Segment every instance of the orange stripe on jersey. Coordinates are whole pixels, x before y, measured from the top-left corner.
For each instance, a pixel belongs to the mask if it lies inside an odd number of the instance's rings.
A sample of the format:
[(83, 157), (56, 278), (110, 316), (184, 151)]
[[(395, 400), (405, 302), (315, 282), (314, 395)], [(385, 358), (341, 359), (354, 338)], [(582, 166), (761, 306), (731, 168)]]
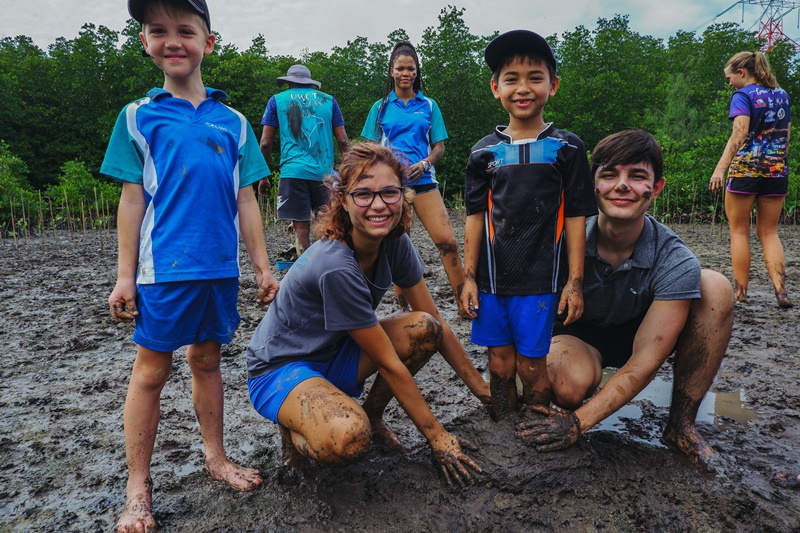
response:
[(487, 216), (489, 232), (488, 239), (489, 237), (489, 243), (493, 243), (495, 231), (493, 223), (493, 216), (492, 218), (493, 210), (492, 192), (489, 188), (488, 195), (488, 205)]
[(563, 233), (565, 222), (565, 217), (564, 192), (562, 189), (560, 203), (557, 218), (556, 239), (556, 243), (560, 243), (559, 242)]

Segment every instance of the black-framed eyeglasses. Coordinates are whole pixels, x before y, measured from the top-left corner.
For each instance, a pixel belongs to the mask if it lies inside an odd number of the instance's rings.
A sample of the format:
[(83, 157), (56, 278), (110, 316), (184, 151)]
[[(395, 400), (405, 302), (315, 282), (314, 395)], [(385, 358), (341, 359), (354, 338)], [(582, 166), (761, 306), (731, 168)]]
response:
[(377, 191), (373, 191), (366, 189), (361, 189), (348, 192), (356, 205), (360, 207), (368, 207), (372, 205), (376, 196), (380, 196), (381, 200), (388, 205), (392, 205), (398, 203), (403, 197), (404, 187), (391, 186)]

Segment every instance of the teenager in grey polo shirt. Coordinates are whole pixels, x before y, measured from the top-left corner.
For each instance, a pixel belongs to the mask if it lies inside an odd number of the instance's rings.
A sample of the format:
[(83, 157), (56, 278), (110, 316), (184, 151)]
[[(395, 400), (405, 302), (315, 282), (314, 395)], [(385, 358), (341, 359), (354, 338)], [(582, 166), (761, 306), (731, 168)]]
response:
[[(650, 383), (668, 356), (675, 351), (673, 395), (668, 422), (662, 438), (681, 449), (692, 461), (713, 472), (720, 458), (694, 426), (697, 411), (717, 372), (728, 345), (732, 329), (733, 291), (729, 281), (719, 273), (701, 269), (697, 259), (675, 233), (645, 214), (651, 202), (664, 188), (662, 151), (653, 137), (641, 130), (626, 130), (603, 139), (592, 153), (594, 181), (600, 215), (588, 221), (584, 289), (585, 312), (579, 321), (568, 326), (555, 326), (547, 365), (554, 402), (568, 411), (534, 407), (538, 414), (518, 424), (516, 435), (543, 452), (569, 447), (585, 432), (627, 404)], [(596, 395), (605, 366), (620, 368)]]

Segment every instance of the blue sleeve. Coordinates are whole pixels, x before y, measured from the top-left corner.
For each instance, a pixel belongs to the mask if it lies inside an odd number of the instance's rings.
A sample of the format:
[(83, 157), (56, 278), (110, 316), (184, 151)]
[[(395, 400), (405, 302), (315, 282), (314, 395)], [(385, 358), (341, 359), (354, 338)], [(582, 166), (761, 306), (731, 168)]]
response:
[(116, 180), (140, 184), (143, 184), (144, 157), (142, 149), (129, 130), (129, 123), (135, 128), (137, 103), (133, 103), (126, 106), (119, 115), (112, 132), (103, 162), (99, 172)]
[(736, 91), (733, 96), (731, 102), (729, 115), (729, 119), (733, 119), (737, 116), (751, 116), (750, 103), (749, 97), (744, 93)]
[(447, 139), (448, 135), (445, 126), (442, 114), (436, 102), (431, 99), (432, 104), (431, 117), (431, 124), (430, 137), (431, 145)]
[(333, 108), (332, 119), (332, 129), (340, 126), (344, 126), (345, 124), (341, 110), (339, 105), (335, 98), (332, 97)]
[(262, 125), (269, 126), (276, 128), (279, 127), (275, 97), (273, 95), (269, 100), (265, 109), (261, 122)]
[(361, 136), (365, 138), (376, 142), (380, 142), (382, 137), (381, 130), (377, 123), (378, 111), (382, 100), (378, 100), (372, 107), (368, 115), (361, 133)]
[(246, 140), (239, 150), (239, 184), (240, 188), (250, 185), (259, 180), (270, 175), (270, 171), (265, 161), (258, 142), (252, 128), (248, 122), (245, 127), (246, 133)]

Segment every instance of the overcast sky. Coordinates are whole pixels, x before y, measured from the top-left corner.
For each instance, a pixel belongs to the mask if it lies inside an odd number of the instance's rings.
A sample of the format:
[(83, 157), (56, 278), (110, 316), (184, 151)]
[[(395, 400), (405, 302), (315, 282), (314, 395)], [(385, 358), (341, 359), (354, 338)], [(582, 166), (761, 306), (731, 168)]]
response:
[[(402, 27), (417, 44), (425, 27), (437, 26), (440, 10), (449, 4), (465, 8), (465, 22), (473, 34), (486, 35), (523, 27), (545, 35), (574, 30), (579, 24), (594, 30), (598, 18), (610, 18), (617, 14), (628, 14), (630, 29), (641, 34), (666, 38), (681, 30), (701, 32), (711, 22), (742, 22), (743, 9), (740, 5), (720, 17), (714, 18), (735, 3), (731, 0), (575, 0), (568, 1), (516, 0), (398, 0), (391, 2), (379, 0), (208, 0), (213, 28), (221, 35), (223, 43), (231, 43), (244, 51), (259, 33), (263, 34), (270, 54), (298, 56), (303, 49), (328, 52), (335, 46), (342, 46), (359, 35), (367, 37), (370, 42), (382, 42), (391, 31)], [(120, 32), (129, 18), (126, 0), (0, 0), (0, 37), (27, 35), (44, 50), (59, 37), (74, 39), (85, 22), (101, 25)], [(797, 10), (784, 18), (784, 32), (800, 43)], [(744, 27), (757, 30), (761, 9), (749, 6), (744, 12)]]

